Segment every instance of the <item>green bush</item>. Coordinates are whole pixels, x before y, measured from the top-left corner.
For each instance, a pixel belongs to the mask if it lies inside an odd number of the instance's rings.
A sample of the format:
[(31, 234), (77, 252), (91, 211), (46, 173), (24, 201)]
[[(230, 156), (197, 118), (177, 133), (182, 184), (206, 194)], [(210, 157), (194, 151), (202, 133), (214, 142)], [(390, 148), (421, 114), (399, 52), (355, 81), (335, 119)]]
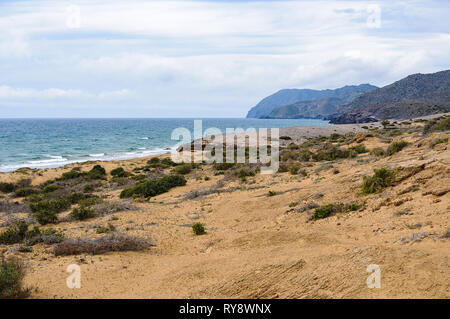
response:
[(205, 228), (203, 224), (198, 222), (199, 223), (195, 223), (192, 227), (193, 231), (195, 235), (202, 235), (206, 233)]
[(218, 163), (214, 165), (214, 169), (217, 170), (227, 170), (232, 168), (236, 165), (233, 163), (229, 163), (223, 162), (225, 163)]
[(178, 186), (182, 186), (186, 185), (186, 180), (183, 176), (179, 175), (169, 175), (161, 178), (147, 181), (138, 184), (130, 188), (125, 189), (121, 192), (120, 197), (124, 198), (136, 196), (145, 197), (150, 197), (158, 195), (164, 193), (168, 191), (172, 188)]
[(0, 262), (0, 299), (23, 298), (27, 297), (29, 294), (29, 289), (22, 289), (24, 274), (24, 266), (18, 261), (14, 259), (6, 259), (2, 258)]
[(289, 170), (290, 174), (295, 175), (297, 175), (299, 171), (300, 167), (297, 165), (293, 165), (289, 167)]
[(425, 124), (425, 125), (423, 129), (423, 133), (426, 134), (430, 132), (437, 131), (443, 131), (450, 130), (450, 117), (444, 117), (446, 118), (436, 119), (432, 120)]
[(86, 175), (86, 173), (80, 172), (76, 170), (71, 170), (71, 171), (63, 173), (59, 180), (68, 180), (78, 178), (78, 177)]
[(35, 217), (39, 224), (44, 225), (49, 224), (53, 224), (57, 223), (58, 220), (57, 213), (53, 211), (44, 209), (45, 210), (39, 210), (38, 212), (34, 213), (34, 217)]
[(284, 140), (291, 140), (292, 138), (288, 136), (280, 136), (279, 139)]
[(60, 187), (56, 185), (47, 185), (49, 186), (45, 186), (42, 190), (44, 194), (45, 192), (45, 194), (53, 192), (61, 188), (62, 187)]
[(334, 209), (334, 205), (333, 204), (330, 204), (316, 208), (314, 213), (313, 216), (313, 220), (323, 219), (324, 218), (328, 217), (333, 213)]
[(21, 220), (17, 221), (12, 225), (7, 228), (4, 232), (0, 234), (0, 244), (8, 245), (18, 243), (22, 241), (24, 239), (28, 229), (28, 225), (24, 220)]
[(277, 193), (274, 191), (268, 191), (267, 196), (271, 197), (276, 195)]
[(433, 149), (434, 147), (435, 146), (439, 144), (447, 143), (448, 142), (448, 138), (440, 139), (442, 138), (437, 138), (430, 142), (430, 145)]
[(16, 188), (16, 185), (12, 183), (2, 182), (0, 182), (0, 192), (5, 193), (9, 193), (13, 192)]
[(331, 144), (325, 144), (324, 146), (315, 153), (311, 155), (313, 160), (316, 161), (332, 161), (336, 159), (343, 158), (355, 157), (357, 153), (351, 150), (340, 148), (338, 146)]
[(192, 165), (188, 164), (182, 164), (180, 165), (175, 167), (172, 171), (172, 173), (177, 174), (185, 175), (190, 173), (192, 170)]
[(122, 167), (117, 167), (119, 168), (113, 169), (110, 173), (111, 175), (115, 177), (124, 177), (128, 174), (127, 173)]
[(81, 206), (78, 208), (73, 209), (71, 213), (70, 212), (70, 217), (75, 220), (83, 220), (95, 217), (96, 215), (96, 213), (92, 210), (90, 208), (83, 206)]
[(371, 177), (366, 177), (368, 176), (363, 177), (363, 182), (362, 189), (363, 193), (368, 194), (380, 192), (380, 191), (389, 186), (394, 182), (395, 172), (391, 170), (384, 168), (374, 169), (374, 175)]
[(106, 171), (105, 170), (102, 166), (98, 165), (95, 165), (87, 174), (88, 177), (92, 179), (104, 179), (106, 175)]
[(36, 189), (31, 187), (20, 187), (22, 188), (17, 188), (14, 192), (15, 196), (20, 197), (26, 197), (35, 194), (39, 193), (40, 192)]
[(397, 141), (390, 144), (386, 152), (386, 156), (390, 156), (398, 152), (399, 152), (409, 144), (405, 141)]
[(363, 144), (360, 144), (349, 148), (349, 150), (354, 151), (358, 154), (368, 153), (369, 152)]

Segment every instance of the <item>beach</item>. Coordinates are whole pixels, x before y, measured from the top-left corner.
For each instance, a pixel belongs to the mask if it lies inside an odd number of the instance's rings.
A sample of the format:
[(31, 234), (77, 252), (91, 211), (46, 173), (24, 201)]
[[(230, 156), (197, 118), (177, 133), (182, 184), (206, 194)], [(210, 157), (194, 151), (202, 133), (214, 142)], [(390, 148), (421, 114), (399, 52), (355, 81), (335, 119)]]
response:
[[(132, 183), (130, 178), (122, 180), (127, 186), (120, 186), (110, 175), (118, 166), (135, 175), (154, 176), (171, 173), (172, 168), (144, 168), (152, 156), (119, 161), (72, 163), (63, 167), (44, 169), (21, 169), (14, 172), (0, 174), (0, 182), (17, 182), (25, 177), (35, 187), (73, 170), (88, 172), (96, 165), (101, 165), (106, 171), (105, 179), (99, 180), (93, 192), (105, 202), (121, 203), (124, 210), (84, 220), (69, 220), (70, 210), (60, 212), (58, 223), (39, 226), (44, 229), (50, 227), (63, 231), (65, 238), (80, 238), (97, 239), (115, 233), (153, 241), (151, 247), (136, 251), (120, 251), (97, 254), (55, 255), (53, 245), (38, 243), (28, 253), (16, 251), (21, 244), (0, 246), (2, 254), (19, 258), (27, 265), (24, 285), (32, 288), (32, 298), (449, 298), (450, 275), (447, 232), (450, 227), (449, 211), (450, 153), (448, 149), (448, 131), (437, 131), (422, 135), (423, 122), (393, 124), (388, 131), (380, 123), (280, 129), (280, 135), (291, 138), (282, 142), (282, 155), (297, 151), (290, 144), (299, 145), (309, 140), (312, 150), (335, 133), (342, 148), (349, 149), (363, 145), (367, 150), (386, 149), (394, 142), (402, 140), (408, 143), (402, 150), (388, 156), (375, 156), (369, 151), (345, 158), (306, 161), (287, 159), (281, 161), (290, 169), (272, 175), (250, 174), (242, 177), (231, 169), (220, 172), (212, 165), (198, 165), (185, 174), (186, 184), (149, 198), (120, 198), (121, 191)], [(398, 170), (395, 183), (379, 192), (368, 194), (360, 192), (364, 176), (370, 176), (379, 168)], [(81, 266), (81, 289), (70, 289), (67, 285), (67, 267), (72, 264)], [(368, 288), (369, 265), (377, 265), (381, 270), (381, 288)], [(20, 212), (0, 212), (2, 230), (15, 219), (28, 218), (30, 213)], [(335, 211), (326, 218), (314, 219), (316, 208), (330, 204), (347, 208)], [(195, 236), (191, 226), (199, 222), (205, 226), (206, 234)], [(3, 193), (1, 201), (25, 201)], [(101, 227), (110, 229), (107, 234), (96, 231)], [(447, 141), (430, 146), (435, 140)], [(291, 168), (293, 164), (299, 166), (295, 173)], [(169, 155), (157, 155), (161, 159)]]

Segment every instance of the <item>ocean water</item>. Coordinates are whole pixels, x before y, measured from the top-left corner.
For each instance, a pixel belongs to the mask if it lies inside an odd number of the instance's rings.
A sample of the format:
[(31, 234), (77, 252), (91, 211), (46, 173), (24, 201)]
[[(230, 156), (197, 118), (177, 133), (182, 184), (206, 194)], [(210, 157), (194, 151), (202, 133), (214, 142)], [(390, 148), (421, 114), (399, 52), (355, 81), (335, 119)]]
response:
[[(13, 171), (22, 167), (37, 168), (46, 168), (62, 166), (70, 163), (94, 160), (117, 160), (134, 158), (170, 152), (174, 152), (174, 147), (179, 141), (171, 139), (171, 133), (176, 128), (183, 127), (189, 129), (193, 136), (194, 119), (0, 119), (0, 172)], [(265, 119), (209, 119), (202, 119), (203, 131), (211, 126), (221, 129), (224, 133), (226, 128), (256, 128), (272, 128), (292, 126), (321, 126), (328, 125), (327, 121), (307, 119), (279, 120)]]

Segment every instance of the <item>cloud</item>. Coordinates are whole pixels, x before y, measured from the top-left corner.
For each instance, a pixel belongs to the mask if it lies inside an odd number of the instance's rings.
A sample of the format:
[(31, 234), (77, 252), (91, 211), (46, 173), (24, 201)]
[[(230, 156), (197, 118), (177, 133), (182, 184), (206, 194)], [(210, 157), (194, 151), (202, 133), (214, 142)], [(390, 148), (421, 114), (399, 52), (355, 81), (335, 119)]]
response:
[[(335, 88), (349, 84), (370, 83), (381, 86), (388, 84), (412, 73), (428, 73), (450, 68), (448, 57), (450, 50), (450, 26), (446, 21), (450, 6), (449, 1), (421, 1), (394, 2), (383, 0), (374, 2), (358, 1), (138, 1), (74, 0), (69, 3), (79, 9), (68, 9), (69, 2), (37, 1), (1, 2), (0, 7), (0, 81), (0, 102), (4, 106), (14, 104), (14, 111), (34, 107), (36, 103), (76, 107), (83, 113), (87, 106), (109, 110), (112, 104), (123, 106), (131, 112), (148, 116), (241, 116), (262, 98), (281, 88)], [(373, 27), (370, 6), (377, 3), (380, 8), (381, 28)]]
[(109, 99), (121, 97), (125, 97), (130, 95), (132, 91), (125, 89), (114, 91), (107, 91), (96, 94), (89, 93), (81, 90), (75, 89), (67, 89), (51, 88), (40, 90), (28, 88), (17, 88), (5, 85), (1, 85), (0, 88), (0, 99), (47, 99), (72, 99), (76, 98), (95, 99)]

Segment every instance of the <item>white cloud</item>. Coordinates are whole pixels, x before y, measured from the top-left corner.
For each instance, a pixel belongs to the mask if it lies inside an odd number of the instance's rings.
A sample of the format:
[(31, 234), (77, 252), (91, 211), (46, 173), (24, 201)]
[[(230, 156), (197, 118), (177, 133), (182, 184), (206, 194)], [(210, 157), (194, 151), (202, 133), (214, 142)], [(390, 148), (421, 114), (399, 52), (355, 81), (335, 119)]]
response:
[(51, 88), (39, 90), (30, 88), (17, 88), (5, 85), (1, 85), (0, 88), (0, 99), (70, 99), (77, 98), (100, 99), (108, 99), (119, 98), (127, 96), (131, 94), (131, 90), (125, 89), (114, 91), (106, 91), (95, 94), (76, 89), (67, 89)]

